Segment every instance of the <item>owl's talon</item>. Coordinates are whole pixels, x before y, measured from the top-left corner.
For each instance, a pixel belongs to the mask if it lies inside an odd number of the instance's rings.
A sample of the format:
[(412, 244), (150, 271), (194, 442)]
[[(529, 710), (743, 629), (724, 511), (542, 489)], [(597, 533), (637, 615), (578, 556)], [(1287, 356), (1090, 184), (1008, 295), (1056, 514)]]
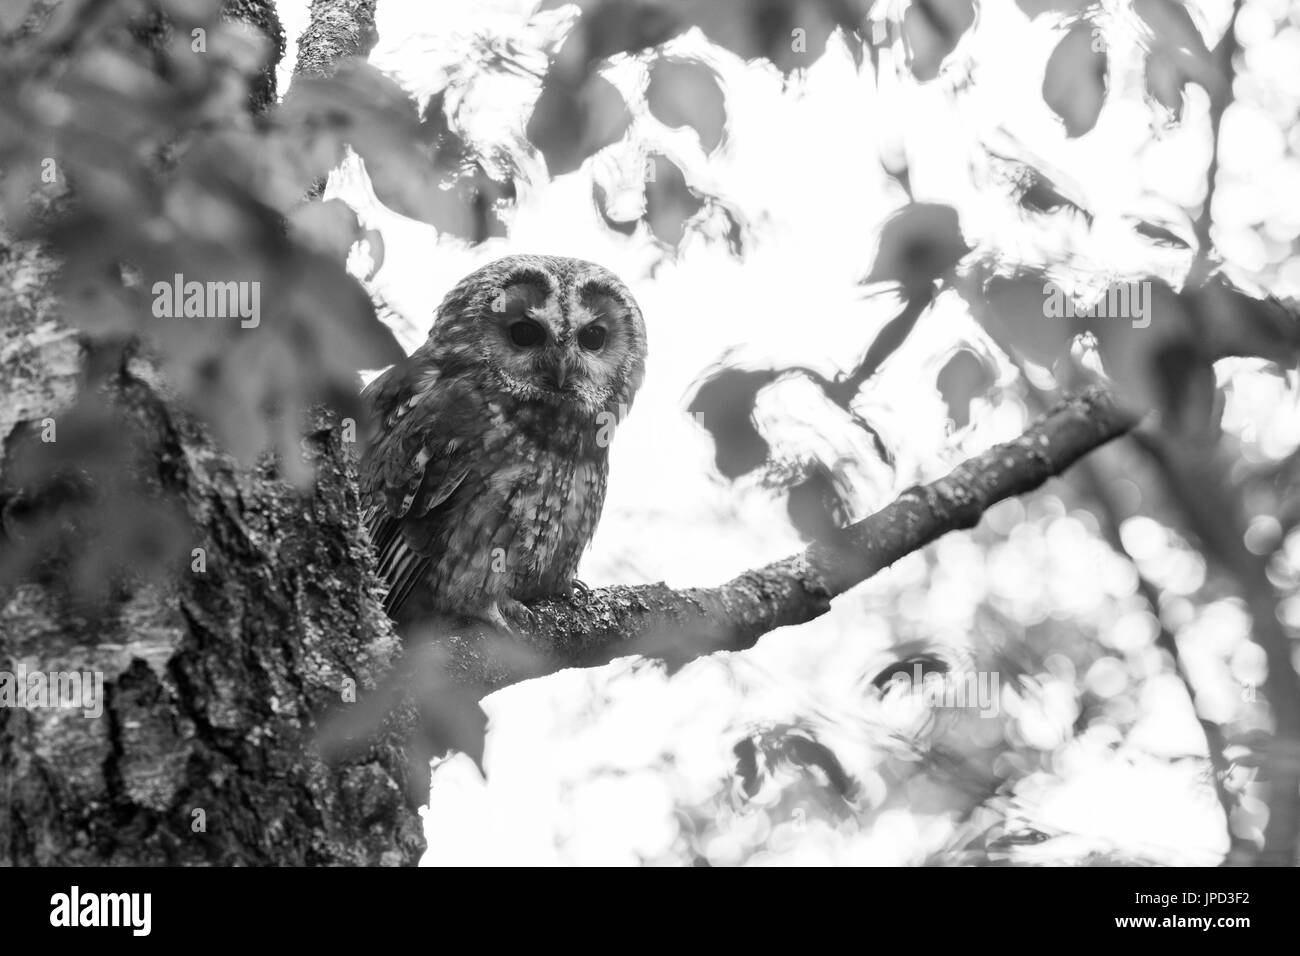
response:
[(572, 596), (581, 598), (584, 603), (589, 599), (592, 593), (592, 588), (580, 579), (575, 578), (572, 582)]
[(532, 610), (522, 603), (510, 598), (501, 598), (487, 607), (479, 617), (495, 628), (511, 636), (519, 636), (519, 625), (529, 626), (535, 623), (536, 615)]

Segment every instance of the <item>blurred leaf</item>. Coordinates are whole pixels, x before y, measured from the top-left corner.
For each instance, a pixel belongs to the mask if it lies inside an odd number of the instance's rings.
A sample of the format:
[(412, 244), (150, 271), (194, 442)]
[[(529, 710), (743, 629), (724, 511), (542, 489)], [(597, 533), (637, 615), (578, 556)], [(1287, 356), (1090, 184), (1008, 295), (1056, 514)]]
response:
[(1085, 134), (1095, 126), (1104, 102), (1106, 91), (1107, 56), (1095, 36), (1096, 27), (1087, 21), (1080, 21), (1068, 30), (1048, 59), (1042, 89), (1044, 101), (1065, 123), (1067, 135), (1072, 138)]
[(1081, 214), (1090, 225), (1094, 219), (1093, 214), (1080, 201), (1067, 196), (1060, 186), (1040, 170), (1029, 168), (1027, 172), (1028, 183), (1019, 196), (1018, 203), (1024, 208), (1037, 213), (1051, 214), (1062, 209), (1067, 209)]
[(847, 525), (850, 519), (850, 508), (830, 469), (820, 462), (814, 462), (806, 468), (804, 477), (788, 490), (787, 511), (793, 525), (804, 541), (831, 541), (839, 529)]
[(721, 2), (717, 0), (691, 0), (685, 6), (685, 14), (692, 24), (699, 26), (708, 39), (747, 60), (762, 57), (770, 61), (784, 74), (811, 67), (825, 52), (829, 38), (838, 28), (846, 32), (851, 50), (864, 40), (862, 30), (871, 7), (870, 0), (754, 0), (750, 2)]
[(970, 423), (970, 405), (973, 399), (984, 396), (992, 387), (995, 381), (994, 373), (979, 356), (967, 349), (960, 349), (951, 356), (940, 371), (937, 382), (938, 388), (948, 409), (948, 413), (957, 428), (964, 428)]
[(599, 76), (591, 75), (576, 84), (564, 79), (559, 72), (552, 70), (544, 84), (526, 128), (526, 135), (542, 154), (551, 176), (560, 176), (578, 169), (584, 160), (622, 137), (630, 124), (631, 116), (623, 99), (613, 85)]
[(1018, 206), (1031, 212), (1041, 214), (1053, 214), (1063, 209), (1081, 214), (1091, 226), (1094, 217), (1084, 200), (1082, 187), (1068, 175), (1028, 149), (1016, 138), (1003, 129), (996, 131), (997, 140), (1004, 144), (997, 148), (983, 143), (986, 152), (1013, 182)]
[(990, 326), (995, 338), (1008, 343), (1028, 359), (1049, 369), (1065, 354), (1071, 339), (1085, 329), (1071, 324), (1069, 318), (1048, 316), (1047, 301), (1051, 293), (1046, 275), (1031, 273), (1010, 277), (995, 277), (989, 281), (985, 290), (986, 309), (982, 311), (984, 319)]
[(970, 250), (962, 235), (956, 211), (951, 206), (926, 203), (913, 203), (904, 207), (887, 221), (882, 229), (879, 250), (866, 283), (892, 281), (900, 283), (909, 294), (930, 288), (934, 280), (951, 270)]
[[(1204, 341), (1190, 317), (1182, 298), (1163, 282), (1156, 279), (1130, 285), (1131, 290), (1146, 289), (1148, 314), (1144, 319), (1121, 315), (1100, 316), (1080, 320), (1096, 337), (1103, 367), (1123, 394), (1138, 407), (1158, 409), (1166, 426), (1184, 435), (1201, 434), (1210, 424), (1215, 401), (1214, 375)], [(1119, 283), (1107, 291), (1107, 296), (1120, 291)]]
[(469, 213), (467, 231), (456, 234), (477, 244), (487, 239), (504, 237), (507, 233), (505, 225), (499, 214), (499, 209), (505, 202), (513, 200), (515, 195), (513, 183), (500, 183), (489, 175), (480, 163), (475, 162), (468, 171), (456, 179), (455, 188), (457, 196), (462, 205)]
[(752, 416), (758, 392), (779, 377), (780, 373), (774, 370), (722, 369), (713, 373), (701, 385), (687, 408), (711, 435), (715, 444), (715, 461), (719, 470), (726, 478), (733, 480), (757, 468), (768, 458), (769, 444), (757, 431)]
[(217, 17), (223, 5), (223, 0), (165, 0), (164, 4), (166, 12), (184, 22), (208, 22)]
[[(405, 358), (405, 353), (389, 328), (377, 319), (372, 301), (363, 287), (336, 262), (316, 254), (305, 253), (291, 267), (291, 275), (298, 280), (292, 288), (292, 304), (297, 319), (314, 332), (320, 345), (319, 353), (326, 380), (351, 382), (358, 368), (381, 368)], [(296, 330), (290, 333), (301, 345), (305, 337)]]
[(832, 749), (814, 737), (810, 729), (796, 725), (781, 724), (755, 732), (732, 747), (736, 758), (736, 770), (745, 798), (752, 799), (760, 795), (767, 783), (792, 774), (805, 779), (811, 772), (818, 785), (826, 787), (837, 800), (851, 800), (858, 791), (858, 785)]
[(909, 64), (915, 77), (923, 82), (934, 79), (938, 74), (944, 58), (954, 50), (962, 35), (974, 24), (975, 13), (973, 0), (911, 0), (904, 14), (902, 28), (909, 55)]
[(1206, 351), (1214, 359), (1232, 356), (1264, 358), (1285, 367), (1294, 365), (1300, 354), (1300, 309), (1275, 297), (1258, 298), (1248, 295), (1221, 275), (1214, 275), (1199, 287), (1183, 291), (1181, 297), (1187, 308), (1197, 317), (1200, 329), (1204, 330)]
[(628, 220), (616, 219), (608, 213), (608, 194), (600, 183), (593, 181), (592, 190), (593, 203), (605, 224), (611, 229), (625, 236), (630, 236), (635, 232), (639, 219)]
[(649, 158), (651, 177), (646, 183), (646, 219), (655, 238), (675, 248), (684, 238), (686, 221), (704, 208), (704, 200), (687, 185), (684, 175), (676, 163), (664, 156), (656, 154)]
[(705, 151), (710, 152), (721, 143), (726, 116), (725, 104), (718, 78), (712, 70), (702, 63), (660, 58), (651, 68), (647, 96), (647, 105), (653, 115), (667, 126), (674, 127), (689, 126), (696, 130)]
[(746, 737), (734, 744), (733, 751), (737, 759), (736, 772), (740, 778), (744, 794), (751, 799), (759, 790), (762, 784), (759, 778), (758, 755), (757, 747), (753, 739)]
[[(595, 64), (619, 53), (634, 53), (663, 43), (685, 30), (689, 24), (679, 8), (687, 5), (659, 0), (580, 0), (581, 16), (561, 46), (557, 59), (557, 68), (567, 77), (576, 78), (586, 76)], [(540, 9), (545, 10), (568, 4), (547, 2)]]
[(1137, 233), (1152, 240), (1159, 245), (1187, 249), (1191, 249), (1191, 243), (1168, 228), (1160, 225), (1143, 220), (1137, 220), (1134, 228)]
[(1215, 375), (1211, 362), (1189, 339), (1171, 343), (1153, 355), (1154, 384), (1159, 394), (1158, 405), (1164, 416), (1162, 423), (1176, 435), (1208, 437), (1208, 433), (1217, 420), (1218, 404)]
[(1078, 12), (1094, 0), (1016, 0), (1016, 4), (1028, 17), (1033, 18), (1040, 16), (1048, 12), (1054, 12), (1064, 14), (1070, 14)]
[(1186, 6), (1176, 0), (1134, 0), (1133, 9), (1149, 28), (1152, 36), (1146, 64), (1146, 87), (1153, 99), (1172, 112), (1175, 120), (1180, 119), (1183, 105), (1183, 89), (1188, 82), (1198, 82), (1214, 97), (1218, 96), (1224, 80)]
[[(899, 659), (883, 668), (872, 677), (871, 684), (876, 688), (884, 692), (891, 684), (905, 680), (909, 686), (914, 685), (918, 671), (922, 680), (932, 674), (942, 676), (948, 674), (952, 668), (951, 663), (936, 652), (923, 649), (919, 646), (905, 645), (896, 649)], [(913, 686), (913, 690), (920, 689)]]
[(1150, 28), (1157, 42), (1172, 49), (1182, 51), (1202, 60), (1209, 60), (1209, 51), (1187, 8), (1178, 0), (1133, 0), (1132, 9)]
[(731, 254), (735, 256), (742, 256), (745, 249), (747, 230), (742, 214), (730, 204), (716, 197), (711, 197), (707, 204), (709, 214), (709, 218), (705, 225), (706, 231), (715, 221), (720, 224), (721, 239), (725, 242)]
[(1147, 57), (1145, 71), (1146, 88), (1152, 98), (1171, 113), (1175, 121), (1181, 119), (1184, 102), (1183, 90), (1187, 77), (1176, 61), (1162, 49), (1158, 48), (1151, 51)]
[(346, 761), (366, 752), (378, 732), (396, 715), (409, 723), (412, 732), (406, 741), (407, 757), (414, 780), (411, 794), (421, 799), (428, 797), (429, 761), (454, 749), (469, 756), (482, 771), (487, 719), (478, 702), (479, 695), (474, 689), (455, 681), (450, 674), (447, 650), (437, 642), (422, 635), (384, 682), (361, 695), (355, 703), (341, 706), (320, 723), (315, 743), (325, 760), (332, 762)]
[(308, 202), (293, 210), (288, 217), (291, 230), (299, 241), (321, 253), (332, 257), (341, 262), (345, 262), (349, 251), (362, 233), (354, 211), (343, 200), (333, 199), (328, 201)]

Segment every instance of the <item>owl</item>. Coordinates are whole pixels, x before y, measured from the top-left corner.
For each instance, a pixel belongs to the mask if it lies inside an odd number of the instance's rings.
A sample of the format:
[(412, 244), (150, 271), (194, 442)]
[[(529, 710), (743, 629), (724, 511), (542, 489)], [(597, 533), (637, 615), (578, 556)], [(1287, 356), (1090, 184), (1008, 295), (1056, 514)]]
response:
[(508, 631), (530, 616), (523, 601), (572, 593), (578, 563), (595, 530), (605, 499), (610, 439), (642, 383), (647, 347), (643, 316), (625, 284), (605, 268), (579, 259), (517, 254), (497, 260), (468, 275), (442, 300), (427, 340), (406, 359), (373, 381), (362, 394), (371, 416), (371, 436), (360, 466), (363, 517), (377, 556), (379, 574), (388, 586), (384, 609), (400, 624), (432, 616), (457, 615), (480, 619)]

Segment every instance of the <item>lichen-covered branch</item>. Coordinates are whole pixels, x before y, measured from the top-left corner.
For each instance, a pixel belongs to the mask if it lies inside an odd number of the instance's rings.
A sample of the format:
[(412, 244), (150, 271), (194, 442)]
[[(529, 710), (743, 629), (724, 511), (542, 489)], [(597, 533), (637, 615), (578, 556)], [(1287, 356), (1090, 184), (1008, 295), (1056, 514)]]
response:
[[(950, 531), (973, 527), (988, 508), (1002, 500), (1032, 491), (1092, 450), (1135, 427), (1139, 417), (1104, 389), (1096, 386), (1066, 400), (1031, 425), (1021, 436), (972, 458), (938, 481), (911, 489), (878, 512), (844, 529), (835, 541), (816, 543), (801, 553), (747, 572), (719, 587), (676, 590), (660, 585), (606, 587), (569, 601), (547, 601), (532, 606), (536, 621), (510, 645), (477, 631), (451, 638), (455, 669), (461, 679), (489, 690), (566, 667), (597, 665), (630, 653), (657, 656), (678, 663), (718, 650), (739, 650), (752, 646), (761, 635), (779, 627), (806, 622), (828, 611), (831, 599)], [(520, 643), (531, 653), (517, 653)]]
[(349, 57), (366, 57), (377, 40), (375, 21), (376, 0), (311, 0), (309, 24), (298, 39), (298, 54), (293, 76), (323, 77), (331, 74), (340, 60)]

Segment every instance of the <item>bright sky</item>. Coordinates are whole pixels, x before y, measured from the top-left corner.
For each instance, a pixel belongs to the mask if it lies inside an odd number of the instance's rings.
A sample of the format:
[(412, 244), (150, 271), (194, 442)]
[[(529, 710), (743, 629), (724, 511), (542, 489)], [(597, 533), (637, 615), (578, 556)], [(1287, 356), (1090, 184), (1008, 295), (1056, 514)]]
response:
[[(409, 349), (422, 340), (443, 293), (471, 268), (510, 252), (541, 251), (600, 261), (627, 279), (647, 316), (651, 348), (646, 385), (613, 447), (609, 501), (581, 575), (591, 585), (653, 581), (705, 586), (801, 548), (779, 498), (752, 484), (727, 485), (714, 477), (711, 444), (683, 411), (691, 385), (716, 362), (804, 364), (830, 372), (853, 366), (893, 307), (886, 297), (866, 298), (855, 282), (867, 271), (881, 222), (905, 200), (875, 158), (888, 144), (902, 144), (917, 198), (956, 206), (969, 237), (1024, 262), (1058, 251), (1067, 233), (1081, 258), (1103, 274), (1181, 270), (1187, 260), (1137, 239), (1123, 217), (1137, 215), (1187, 231), (1185, 208), (1200, 202), (1208, 143), (1205, 96), (1193, 90), (1182, 127), (1156, 128), (1140, 94), (1135, 23), (1117, 13), (1106, 22), (1114, 91), (1094, 132), (1070, 142), (1040, 99), (1041, 75), (1055, 38), (1049, 18), (1030, 22), (1012, 2), (981, 4), (978, 24), (933, 84), (891, 78), (881, 92), (838, 46), (786, 89), (773, 67), (743, 62), (689, 34), (673, 48), (705, 57), (722, 77), (728, 112), (727, 142), (707, 158), (690, 132), (666, 130), (636, 104), (630, 136), (571, 176), (522, 183), (509, 237), (473, 248), (380, 207), (356, 164), (336, 172), (329, 187), (383, 235), (387, 258), (373, 284), (412, 324), (397, 330)], [(627, 661), (523, 684), (489, 697), (488, 782), (463, 757), (447, 761), (434, 776), (425, 863), (622, 863), (675, 859), (676, 807), (706, 803), (734, 760), (730, 746), (751, 725), (812, 718), (869, 789), (885, 787), (874, 768), (887, 748), (860, 685), (902, 627), (918, 623), (939, 639), (962, 643), (978, 603), (999, 590), (1025, 614), (1091, 613), (1133, 591), (1131, 576), (1072, 515), (1038, 515), (1048, 546), (1036, 561), (1007, 547), (990, 567), (964, 535), (943, 541), (929, 599), (917, 607), (894, 604), (930, 572), (915, 555), (838, 602), (831, 616), (771, 635), (748, 653), (694, 663), (673, 677)], [(1168, 763), (1151, 754), (1203, 752), (1203, 742), (1181, 687), (1152, 680), (1144, 691), (1142, 717), (1125, 745), (1085, 735), (1057, 752), (1057, 774), (1036, 774), (1022, 795), (1037, 826), (1075, 835), (1051, 850), (1058, 859), (1100, 847), (1134, 848), (1166, 862), (1215, 862), (1224, 847), (1221, 813), (1190, 761)], [(1293, 25), (1271, 40), (1264, 32), (1284, 0), (1249, 0), (1241, 19), (1252, 75), (1225, 119), (1218, 243), (1234, 266), (1281, 291), (1300, 292), (1300, 267), (1288, 251), (1300, 228), (1300, 142), (1290, 120), (1300, 96), (1300, 31)], [(959, 307), (945, 302), (933, 311), (860, 400), (868, 416), (901, 450), (898, 475), (867, 466), (856, 477), (860, 511), (870, 512), (912, 483), (1020, 430), (1023, 420), (1014, 402), (984, 410), (974, 428), (950, 437), (934, 378), (950, 348), (974, 328)], [(643, 231), (628, 240), (604, 228), (589, 201), (591, 176), (636, 167), (647, 144), (670, 153), (695, 177), (735, 201), (754, 225), (754, 241), (739, 262), (719, 243), (689, 240), (678, 260), (649, 271), (658, 254)], [(379, 0), (377, 63), (421, 100), (474, 65), (464, 57), (476, 36), (514, 37), (526, 48), (565, 29), (572, 7), (529, 25), (530, 2)], [(774, 844), (773, 861), (916, 863), (951, 830), (944, 819), (892, 810), (874, 828), (849, 834), (818, 827)], [(1027, 228), (979, 158), (978, 143), (1043, 160), (1075, 185), (1098, 215), (1094, 229)], [(783, 446), (873, 461), (862, 433), (828, 413), (810, 388), (794, 383), (765, 396), (758, 417)], [(471, 138), (503, 143), (519, 130), (537, 90), (527, 79), (483, 77), (464, 93)], [(1075, 712), (1049, 708), (1024, 718), (1025, 731), (1065, 740)], [(290, 42), (282, 88), (306, 19), (306, 0), (279, 0)], [(1230, 0), (1192, 7), (1211, 46), (1223, 29)], [(1116, 641), (1148, 647), (1152, 634), (1138, 617), (1120, 614), (1112, 624)], [(625, 60), (607, 74), (626, 94), (635, 95), (642, 66)], [(738, 851), (723, 837), (709, 856), (725, 863)], [(1151, 546), (1157, 557), (1183, 553), (1162, 539)]]

